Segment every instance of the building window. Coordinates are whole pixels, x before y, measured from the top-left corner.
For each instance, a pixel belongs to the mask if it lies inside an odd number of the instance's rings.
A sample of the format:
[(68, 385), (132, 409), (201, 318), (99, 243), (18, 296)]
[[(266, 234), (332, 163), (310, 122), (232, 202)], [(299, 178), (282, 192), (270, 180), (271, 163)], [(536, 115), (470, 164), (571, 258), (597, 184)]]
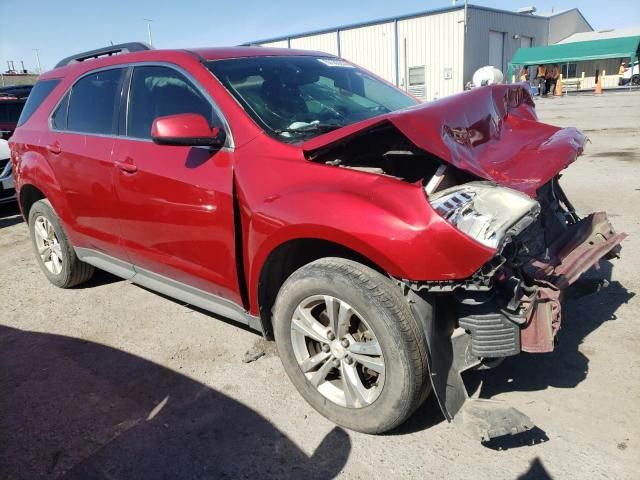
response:
[(561, 69), (561, 71), (563, 78), (576, 78), (577, 76), (577, 64), (575, 63), (568, 63), (566, 64), (562, 64)]
[(414, 67), (408, 67), (408, 93), (419, 99), (426, 99), (426, 93), (425, 80), (426, 66), (418, 66)]
[(425, 66), (420, 66), (416, 67), (409, 67), (408, 75), (409, 77), (409, 86), (421, 86), (425, 84)]

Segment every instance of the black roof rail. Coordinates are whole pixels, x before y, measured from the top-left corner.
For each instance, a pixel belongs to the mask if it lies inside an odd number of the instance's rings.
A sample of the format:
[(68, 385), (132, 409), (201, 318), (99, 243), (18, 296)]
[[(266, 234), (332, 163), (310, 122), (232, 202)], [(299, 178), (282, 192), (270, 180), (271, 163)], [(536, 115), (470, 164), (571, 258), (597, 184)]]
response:
[(103, 56), (110, 56), (115, 54), (135, 52), (149, 50), (153, 49), (153, 47), (146, 43), (142, 42), (130, 42), (110, 46), (76, 54), (65, 58), (56, 64), (54, 68), (58, 68), (77, 62), (81, 62), (90, 59), (94, 59)]

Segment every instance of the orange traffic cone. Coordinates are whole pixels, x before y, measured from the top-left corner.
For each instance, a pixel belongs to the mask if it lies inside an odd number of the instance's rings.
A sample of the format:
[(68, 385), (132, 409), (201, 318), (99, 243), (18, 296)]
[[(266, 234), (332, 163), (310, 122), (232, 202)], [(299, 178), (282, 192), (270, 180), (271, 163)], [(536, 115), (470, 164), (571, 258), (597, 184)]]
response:
[(556, 84), (555, 93), (556, 96), (562, 96), (563, 94), (562, 74), (561, 74), (558, 79)]
[(595, 92), (593, 92), (597, 95), (602, 94), (602, 89), (601, 76), (598, 76), (598, 79), (595, 86)]

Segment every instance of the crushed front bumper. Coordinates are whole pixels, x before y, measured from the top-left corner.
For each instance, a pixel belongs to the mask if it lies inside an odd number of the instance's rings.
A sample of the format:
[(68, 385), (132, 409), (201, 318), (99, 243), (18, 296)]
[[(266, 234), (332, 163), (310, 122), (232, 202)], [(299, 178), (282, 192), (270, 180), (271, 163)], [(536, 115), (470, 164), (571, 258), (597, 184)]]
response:
[[(615, 232), (605, 213), (598, 212), (574, 222), (543, 249), (544, 255), (537, 255), (522, 265), (506, 267), (502, 261), (489, 266), (484, 272), (490, 272), (492, 282), (475, 285), (467, 283), (446, 292), (440, 284), (436, 286), (435, 293), (449, 293), (444, 296), (445, 308), (438, 312), (433, 289), (428, 286), (417, 288), (415, 284), (404, 283), (404, 293), (415, 317), (422, 323), (429, 349), (428, 360), (433, 390), (446, 419), (450, 421), (458, 415), (467, 428), (470, 422), (483, 440), (508, 433), (515, 434), (532, 428), (533, 424), (527, 416), (505, 405), (476, 399), (470, 399), (461, 376), (463, 371), (524, 351), (534, 353), (553, 351), (556, 336), (561, 324), (561, 303), (564, 291), (584, 273), (604, 258), (613, 258), (619, 256), (620, 244), (627, 234)], [(486, 281), (487, 275), (481, 275)]]
[(500, 286), (486, 292), (457, 292), (459, 325), (471, 334), (471, 350), (473, 355), (485, 358), (494, 358), (514, 355), (521, 352), (540, 353), (553, 351), (555, 337), (561, 326), (562, 313), (561, 302), (564, 291), (584, 273), (606, 256), (613, 257), (619, 254), (620, 244), (627, 234), (616, 233), (604, 212), (593, 213), (572, 225), (547, 248), (544, 256), (533, 259), (518, 269), (518, 275), (512, 275), (497, 282)]

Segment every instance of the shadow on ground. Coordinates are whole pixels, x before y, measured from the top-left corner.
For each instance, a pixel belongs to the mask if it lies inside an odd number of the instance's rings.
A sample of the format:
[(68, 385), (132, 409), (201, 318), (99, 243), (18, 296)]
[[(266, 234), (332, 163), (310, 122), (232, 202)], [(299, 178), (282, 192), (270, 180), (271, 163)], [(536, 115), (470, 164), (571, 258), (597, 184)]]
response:
[(0, 229), (12, 226), (17, 224), (23, 222), (23, 220), (17, 205), (17, 203), (9, 203), (0, 205)]
[(332, 478), (344, 467), (351, 450), (350, 437), (338, 427), (328, 434), (310, 458), (267, 420), (246, 406), (192, 379), (136, 356), (92, 342), (61, 336), (31, 332), (0, 326), (0, 435), (3, 445), (0, 451), (0, 477), (16, 479), (55, 478), (59, 477), (84, 479), (241, 478)]

